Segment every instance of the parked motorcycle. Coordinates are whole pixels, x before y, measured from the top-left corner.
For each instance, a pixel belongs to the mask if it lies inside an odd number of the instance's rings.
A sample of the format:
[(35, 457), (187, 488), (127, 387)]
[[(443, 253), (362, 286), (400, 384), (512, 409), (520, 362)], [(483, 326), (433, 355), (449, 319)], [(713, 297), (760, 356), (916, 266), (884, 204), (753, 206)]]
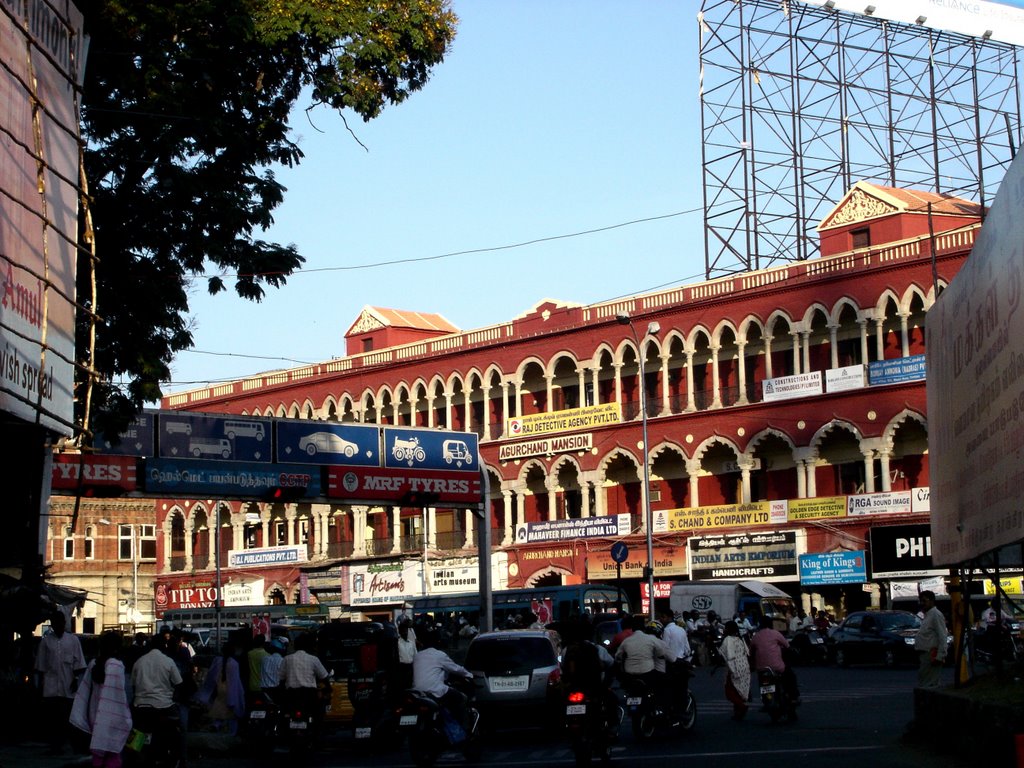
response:
[(697, 708), (695, 695), (687, 689), (685, 700), (682, 704), (664, 705), (654, 690), (642, 678), (628, 677), (621, 682), (626, 695), (626, 709), (631, 719), (635, 739), (650, 740), (658, 730), (684, 732), (690, 730), (695, 723)]
[(415, 690), (407, 691), (399, 722), (400, 730), (406, 735), (412, 760), (418, 768), (431, 768), (443, 753), (453, 750), (460, 750), (467, 761), (472, 762), (479, 760), (481, 752), (480, 714), (472, 702), (472, 681), (452, 681), (448, 683), (469, 695), (466, 714), (466, 726), (462, 724), (431, 694)]
[(624, 710), (615, 699), (614, 709), (611, 702), (589, 695), (582, 691), (569, 691), (566, 696), (565, 721), (577, 767), (582, 768), (590, 765), (592, 757), (596, 755), (604, 765), (611, 759), (611, 745), (617, 737), (618, 728), (624, 716)]
[(781, 675), (770, 668), (766, 667), (757, 671), (763, 709), (769, 716), (774, 724), (784, 719), (791, 722), (797, 720), (796, 707), (787, 690)]

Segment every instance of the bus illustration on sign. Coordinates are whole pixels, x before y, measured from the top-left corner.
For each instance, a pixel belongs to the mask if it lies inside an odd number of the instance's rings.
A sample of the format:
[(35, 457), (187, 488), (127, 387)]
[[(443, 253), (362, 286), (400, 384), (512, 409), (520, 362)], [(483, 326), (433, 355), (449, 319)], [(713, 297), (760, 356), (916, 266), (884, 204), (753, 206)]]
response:
[(444, 440), (442, 448), (444, 462), (450, 464), (455, 463), (457, 467), (461, 468), (463, 464), (470, 465), (473, 463), (473, 457), (466, 443), (461, 440)]
[(224, 422), (223, 427), (225, 436), (231, 440), (235, 440), (236, 436), (251, 438), (262, 442), (265, 432), (263, 423), (255, 421), (228, 420)]

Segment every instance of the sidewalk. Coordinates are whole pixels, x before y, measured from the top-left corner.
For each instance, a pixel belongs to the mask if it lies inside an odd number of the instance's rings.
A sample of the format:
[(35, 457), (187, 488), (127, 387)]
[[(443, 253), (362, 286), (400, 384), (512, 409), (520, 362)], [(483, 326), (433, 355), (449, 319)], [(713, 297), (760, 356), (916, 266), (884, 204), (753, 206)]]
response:
[[(49, 747), (47, 743), (26, 741), (21, 743), (0, 745), (0, 768), (88, 768), (91, 764), (91, 757), (87, 754), (73, 754), (69, 748), (63, 755), (48, 754)], [(240, 738), (215, 733), (201, 732), (189, 732), (189, 764), (190, 768), (213, 764), (219, 758), (231, 755), (237, 756), (242, 746)]]

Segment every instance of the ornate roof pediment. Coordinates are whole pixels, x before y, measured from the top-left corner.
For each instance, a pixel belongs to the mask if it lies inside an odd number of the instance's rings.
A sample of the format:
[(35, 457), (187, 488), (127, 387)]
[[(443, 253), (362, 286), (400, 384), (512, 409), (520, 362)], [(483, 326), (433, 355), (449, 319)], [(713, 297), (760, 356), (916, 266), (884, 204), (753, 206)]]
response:
[(897, 206), (872, 194), (868, 190), (856, 185), (822, 223), (820, 229), (846, 225), (896, 213), (902, 210)]
[(365, 333), (381, 329), (386, 327), (384, 323), (365, 307), (364, 309), (354, 324), (350, 328), (349, 333)]

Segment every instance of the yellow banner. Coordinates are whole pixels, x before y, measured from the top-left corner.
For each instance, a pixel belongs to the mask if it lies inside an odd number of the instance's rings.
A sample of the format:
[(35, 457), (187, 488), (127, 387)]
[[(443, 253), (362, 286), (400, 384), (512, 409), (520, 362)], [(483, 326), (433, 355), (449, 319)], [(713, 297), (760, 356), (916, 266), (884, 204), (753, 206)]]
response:
[(550, 433), (580, 430), (621, 422), (620, 404), (616, 403), (607, 403), (587, 407), (535, 414), (508, 419), (506, 433), (509, 438), (516, 438)]
[(801, 499), (791, 499), (788, 503), (788, 521), (828, 518), (839, 518), (846, 517), (847, 507), (847, 496), (838, 496), (836, 497), (820, 497)]
[[(1024, 589), (1022, 589), (1022, 581), (1022, 577), (1009, 577), (1000, 579), (1000, 585), (1006, 595), (1019, 595), (1024, 594)], [(995, 595), (996, 591), (994, 581), (986, 579), (984, 582), (984, 591), (986, 595)]]
[(770, 502), (764, 501), (745, 504), (736, 504), (654, 511), (654, 531), (660, 533), (674, 531), (693, 531), (766, 525), (771, 523)]

